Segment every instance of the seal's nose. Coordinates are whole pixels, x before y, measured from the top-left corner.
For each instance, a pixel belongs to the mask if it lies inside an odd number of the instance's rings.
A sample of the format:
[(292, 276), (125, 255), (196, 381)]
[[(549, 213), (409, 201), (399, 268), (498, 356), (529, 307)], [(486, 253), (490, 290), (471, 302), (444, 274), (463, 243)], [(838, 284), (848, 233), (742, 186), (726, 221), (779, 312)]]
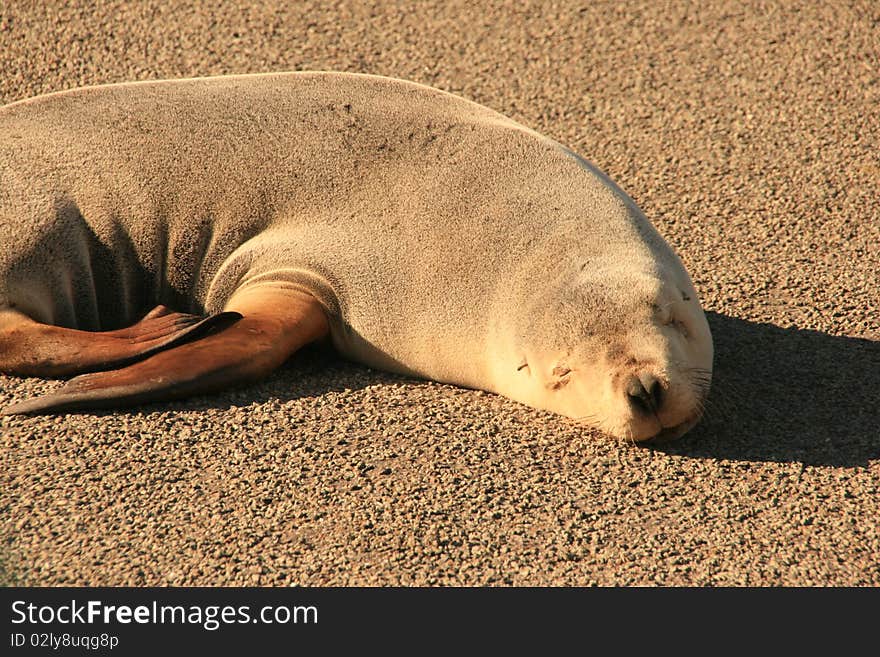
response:
[(654, 375), (647, 373), (642, 373), (639, 377), (633, 376), (629, 379), (624, 389), (631, 407), (644, 414), (656, 414), (662, 405), (663, 397), (663, 388), (661, 382)]

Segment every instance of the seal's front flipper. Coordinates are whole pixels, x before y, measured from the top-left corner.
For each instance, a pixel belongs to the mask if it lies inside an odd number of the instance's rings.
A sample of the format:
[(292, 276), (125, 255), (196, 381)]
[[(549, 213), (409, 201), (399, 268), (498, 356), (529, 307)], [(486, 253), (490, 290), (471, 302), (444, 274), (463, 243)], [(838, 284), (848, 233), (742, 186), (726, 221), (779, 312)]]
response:
[(229, 304), (228, 311), (241, 317), (229, 326), (195, 340), (164, 350), (125, 368), (75, 377), (53, 393), (4, 408), (2, 414), (50, 413), (125, 406), (186, 397), (249, 383), (264, 376), (279, 366), (299, 347), (327, 335), (329, 328), (324, 309), (311, 295), (298, 291), (265, 287), (237, 294)]
[(0, 372), (23, 376), (61, 377), (116, 368), (144, 359), (157, 352), (177, 345), (228, 325), (240, 317), (235, 313), (220, 313), (207, 317), (175, 312), (160, 304), (133, 326), (112, 331), (94, 332), (66, 328), (39, 323), (19, 312), (6, 311), (0, 315)]

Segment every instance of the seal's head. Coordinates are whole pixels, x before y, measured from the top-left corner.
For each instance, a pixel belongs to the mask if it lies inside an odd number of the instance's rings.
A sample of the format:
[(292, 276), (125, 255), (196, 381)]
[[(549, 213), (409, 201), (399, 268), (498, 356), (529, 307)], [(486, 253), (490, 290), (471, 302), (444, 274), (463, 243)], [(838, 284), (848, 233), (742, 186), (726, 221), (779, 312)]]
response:
[(516, 376), (509, 379), (515, 387), (512, 396), (532, 405), (565, 415), (625, 440), (634, 441), (677, 438), (694, 426), (701, 416), (711, 379), (713, 348), (709, 327), (692, 284), (681, 266), (646, 271), (626, 265), (617, 269), (585, 267), (574, 277), (553, 286), (555, 293), (535, 295), (517, 336), (519, 359)]

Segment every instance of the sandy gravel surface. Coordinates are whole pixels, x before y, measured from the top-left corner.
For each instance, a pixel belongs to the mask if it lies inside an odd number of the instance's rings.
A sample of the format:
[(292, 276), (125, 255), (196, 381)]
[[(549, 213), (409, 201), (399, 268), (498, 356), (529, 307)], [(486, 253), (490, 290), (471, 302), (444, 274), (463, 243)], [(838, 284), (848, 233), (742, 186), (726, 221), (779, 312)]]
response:
[[(662, 448), (633, 448), (493, 395), (389, 376), (310, 350), (261, 385), (207, 398), (108, 414), (0, 419), (0, 576), (5, 583), (103, 585), (340, 584), (689, 585), (879, 585), (880, 579), (880, 6), (874, 2), (378, 2), (219, 3), (101, 2), (36, 3), (9, 0), (0, 5), (0, 103), (90, 83), (260, 71), (331, 69), (385, 74), (431, 84), (489, 105), (573, 147), (603, 169), (633, 196), (682, 256), (704, 301), (716, 341), (716, 377), (706, 421), (678, 443)], [(54, 388), (58, 383), (0, 376), (0, 404)]]

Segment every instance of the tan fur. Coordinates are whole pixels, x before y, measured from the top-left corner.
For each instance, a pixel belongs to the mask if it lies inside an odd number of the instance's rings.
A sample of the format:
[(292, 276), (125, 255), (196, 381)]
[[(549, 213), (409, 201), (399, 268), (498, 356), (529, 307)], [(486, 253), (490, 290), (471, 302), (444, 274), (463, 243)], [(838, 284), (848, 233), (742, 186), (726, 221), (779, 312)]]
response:
[[(101, 331), (128, 325), (157, 303), (188, 312), (217, 312), (253, 285), (293, 287), (315, 295), (328, 312), (333, 343), (342, 355), (373, 366), (495, 392), (575, 417), (601, 415), (604, 430), (638, 440), (659, 428), (638, 426), (621, 410), (617, 380), (622, 373), (648, 366), (669, 377), (669, 358), (711, 369), (711, 341), (696, 293), (679, 260), (630, 199), (598, 170), (568, 149), (485, 107), (428, 87), (382, 77), (334, 73), (289, 73), (110, 85), (48, 95), (0, 107), (0, 308), (12, 307), (43, 323)], [(679, 341), (650, 307), (674, 303), (676, 316), (686, 317), (699, 344), (692, 349), (665, 344)], [(677, 381), (681, 398), (663, 426), (693, 418), (704, 393)], [(566, 358), (569, 380), (551, 373)], [(577, 402), (575, 390), (592, 402)], [(540, 385), (522, 383), (531, 375)]]

